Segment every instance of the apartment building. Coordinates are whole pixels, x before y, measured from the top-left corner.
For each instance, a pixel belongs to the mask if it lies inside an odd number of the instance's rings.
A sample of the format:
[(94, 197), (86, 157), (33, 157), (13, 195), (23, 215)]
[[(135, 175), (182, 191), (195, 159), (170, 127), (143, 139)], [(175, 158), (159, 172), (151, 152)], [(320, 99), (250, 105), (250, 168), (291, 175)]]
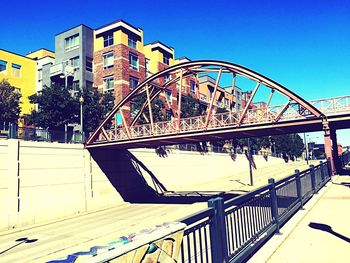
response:
[(6, 79), (11, 85), (19, 89), (22, 96), (20, 102), (21, 112), (21, 116), (28, 114), (34, 109), (34, 105), (29, 102), (28, 96), (33, 95), (36, 91), (36, 64), (35, 60), (0, 48), (0, 80)]
[[(217, 112), (218, 108), (224, 109), (229, 111), (231, 110), (235, 110), (235, 106), (237, 101), (237, 99), (233, 92), (231, 87), (224, 88), (219, 86), (218, 87), (213, 103), (215, 111)], [(205, 105), (209, 105), (211, 101), (214, 94), (214, 91), (216, 83), (216, 79), (215, 79), (208, 75), (204, 75), (199, 77), (199, 99), (201, 103)]]
[(49, 75), (51, 83), (59, 83), (66, 86), (74, 94), (85, 86), (90, 88), (93, 84), (93, 29), (85, 25), (82, 24), (55, 35), (55, 59), (54, 64), (50, 66)]
[(53, 64), (54, 66), (55, 60), (55, 53), (52, 51), (42, 48), (40, 49), (29, 53), (26, 56), (36, 61), (36, 92), (38, 92), (42, 90), (44, 86), (49, 86), (51, 85), (50, 74), (50, 69)]

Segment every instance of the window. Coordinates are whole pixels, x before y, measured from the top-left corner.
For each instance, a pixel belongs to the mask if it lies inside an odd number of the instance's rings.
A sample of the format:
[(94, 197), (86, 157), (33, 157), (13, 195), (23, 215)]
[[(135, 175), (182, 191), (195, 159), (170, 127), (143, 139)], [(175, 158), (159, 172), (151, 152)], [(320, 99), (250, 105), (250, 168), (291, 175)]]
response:
[(93, 68), (92, 61), (93, 61), (92, 58), (88, 57), (86, 57), (86, 70), (90, 72), (94, 71), (93, 70)]
[(190, 92), (194, 94), (196, 93), (196, 83), (194, 81), (190, 80)]
[(72, 89), (74, 92), (78, 92), (80, 89), (79, 84), (79, 80), (75, 81), (73, 81)]
[(113, 37), (113, 32), (111, 32), (103, 36), (104, 40), (104, 47), (107, 47), (113, 45), (114, 40)]
[(166, 120), (170, 121), (172, 118), (172, 112), (170, 110), (166, 110)]
[(129, 67), (134, 70), (138, 71), (139, 66), (138, 63), (138, 56), (135, 54), (130, 52), (129, 55)]
[(77, 57), (74, 57), (70, 59), (70, 62), (71, 66), (75, 67), (79, 67), (80, 60), (78, 55)]
[(135, 102), (131, 101), (130, 106), (130, 114), (133, 119), (137, 114), (138, 114), (139, 110), (137, 107), (137, 104)]
[(21, 75), (21, 66), (17, 64), (12, 64), (12, 75), (15, 77), (19, 78)]
[(150, 60), (149, 59), (145, 59), (145, 63), (146, 73), (146, 77), (148, 77), (153, 74), (151, 72), (150, 69)]
[(134, 90), (138, 84), (138, 79), (134, 77), (130, 77), (129, 81), (130, 91)]
[(135, 37), (131, 36), (128, 36), (128, 46), (135, 49), (137, 48), (137, 39), (136, 41)]
[(86, 87), (87, 89), (91, 89), (93, 86), (93, 82), (89, 81), (86, 81)]
[(42, 75), (43, 77), (42, 73), (42, 69), (39, 69), (38, 72), (38, 82), (41, 82), (42, 80)]
[(103, 55), (103, 61), (104, 69), (112, 68), (114, 64), (114, 57), (113, 52), (110, 52)]
[(72, 50), (79, 47), (79, 34), (75, 34), (77, 35), (74, 35), (65, 39), (65, 50), (68, 51)]
[(163, 63), (167, 65), (169, 65), (169, 58), (163, 55)]
[(226, 97), (224, 101), (225, 105), (225, 106), (229, 106), (229, 101)]
[(103, 91), (105, 92), (109, 92), (114, 90), (114, 80), (113, 76), (107, 76), (109, 77), (105, 77), (103, 80), (104, 85), (103, 87)]
[(0, 60), (0, 73), (4, 72), (5, 71), (6, 71), (7, 62), (2, 60)]
[(171, 80), (171, 75), (168, 74), (164, 76), (164, 79), (165, 83)]
[(172, 94), (171, 90), (166, 90), (166, 97), (169, 102), (170, 104), (172, 100)]

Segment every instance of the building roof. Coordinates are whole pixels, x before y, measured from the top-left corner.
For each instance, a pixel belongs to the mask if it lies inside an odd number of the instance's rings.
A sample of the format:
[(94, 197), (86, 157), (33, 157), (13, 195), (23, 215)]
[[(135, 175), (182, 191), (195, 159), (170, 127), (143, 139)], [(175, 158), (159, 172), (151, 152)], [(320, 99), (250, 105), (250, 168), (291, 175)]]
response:
[(20, 54), (9, 51), (4, 49), (0, 49), (0, 51), (2, 51), (13, 54), (14, 55), (16, 55), (30, 60), (35, 61), (34, 59), (30, 58)]
[(120, 22), (125, 24), (131, 27), (136, 30), (140, 31), (141, 30), (142, 32), (142, 28), (138, 27), (136, 27), (125, 21), (121, 19), (117, 19), (119, 20), (116, 20), (107, 24), (104, 25), (94, 29), (97, 30), (98, 30), (106, 27)]
[(55, 36), (62, 34), (78, 27), (82, 26), (90, 29), (93, 30), (92, 28), (84, 24), (79, 24), (79, 25), (72, 27), (59, 33), (55, 34)]
[(45, 50), (50, 52), (55, 53), (55, 52), (46, 48), (39, 48), (39, 49), (32, 51), (29, 52), (25, 55), (28, 55), (36, 52), (41, 50)]

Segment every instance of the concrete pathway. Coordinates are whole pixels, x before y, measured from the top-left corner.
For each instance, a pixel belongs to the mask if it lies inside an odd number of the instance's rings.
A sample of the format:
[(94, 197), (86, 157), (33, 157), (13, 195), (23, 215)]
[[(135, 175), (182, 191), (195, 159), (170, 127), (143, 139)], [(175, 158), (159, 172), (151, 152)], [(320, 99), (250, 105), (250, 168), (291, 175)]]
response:
[[(29, 228), (16, 229), (0, 233), (0, 262), (44, 262), (66, 256), (71, 253), (88, 250), (91, 247), (97, 245), (103, 245), (115, 240), (119, 237), (126, 234), (139, 231), (144, 228), (150, 227), (164, 222), (177, 220), (207, 207), (206, 201), (190, 204), (132, 204), (128, 203), (100, 211), (66, 219), (51, 223)], [(254, 186), (248, 186), (249, 171), (247, 170), (235, 175), (233, 180), (232, 176), (216, 174), (211, 180), (202, 185), (191, 183), (188, 179), (188, 185), (189, 189), (201, 191), (212, 191), (217, 190), (242, 193), (249, 191), (267, 183), (268, 178), (273, 177), (277, 179), (292, 174), (295, 169), (307, 169), (306, 163), (300, 162), (292, 162), (287, 164), (283, 163), (269, 166), (262, 169), (254, 170), (254, 176), (255, 182)]]
[(327, 188), (321, 190), (319, 194), (313, 197), (305, 207), (306, 209), (297, 213), (294, 218), (281, 229), (282, 235), (280, 236), (276, 235), (269, 241), (264, 246), (249, 262), (288, 263), (335, 263), (350, 262), (350, 176), (340, 176), (331, 178), (333, 182), (328, 184)]

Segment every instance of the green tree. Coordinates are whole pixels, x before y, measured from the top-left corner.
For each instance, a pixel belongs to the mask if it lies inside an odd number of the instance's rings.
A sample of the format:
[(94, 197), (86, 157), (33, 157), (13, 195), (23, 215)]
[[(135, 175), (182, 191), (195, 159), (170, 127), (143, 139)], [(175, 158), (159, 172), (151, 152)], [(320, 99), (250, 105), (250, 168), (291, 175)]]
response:
[(181, 99), (181, 118), (193, 117), (201, 115), (202, 111), (200, 105), (199, 100), (194, 98), (191, 96), (183, 96)]
[(21, 95), (18, 89), (17, 89), (13, 86), (6, 80), (2, 80), (0, 83), (0, 120), (3, 121), (8, 122), (17, 123), (20, 113), (20, 101)]
[[(167, 120), (164, 112), (165, 108), (165, 102), (157, 97), (151, 102), (151, 107), (153, 119), (154, 122), (163, 121)], [(135, 98), (132, 102), (132, 107), (135, 112), (139, 112), (143, 104), (147, 101), (145, 92)], [(149, 120), (147, 121), (142, 114), (138, 120), (138, 124), (144, 124), (149, 122)], [(147, 106), (146, 106), (143, 111), (144, 115), (148, 118), (149, 118), (149, 110)]]
[(33, 110), (31, 114), (28, 117), (28, 123), (39, 127), (51, 129), (58, 129), (63, 130), (65, 125), (71, 123), (75, 123), (78, 121), (79, 107), (79, 103), (76, 99), (72, 97), (68, 90), (62, 85), (55, 84), (45, 88), (37, 94), (35, 94), (29, 97), (30, 102), (38, 105), (38, 110)]
[(114, 98), (111, 93), (107, 93), (101, 94), (103, 93), (98, 92), (97, 88), (94, 87), (88, 88), (83, 87), (82, 92), (79, 92), (75, 98), (79, 100), (82, 96), (83, 100), (82, 108), (83, 106), (83, 130), (86, 132), (91, 132), (95, 130), (95, 129), (105, 116), (109, 112), (111, 111), (114, 105)]

